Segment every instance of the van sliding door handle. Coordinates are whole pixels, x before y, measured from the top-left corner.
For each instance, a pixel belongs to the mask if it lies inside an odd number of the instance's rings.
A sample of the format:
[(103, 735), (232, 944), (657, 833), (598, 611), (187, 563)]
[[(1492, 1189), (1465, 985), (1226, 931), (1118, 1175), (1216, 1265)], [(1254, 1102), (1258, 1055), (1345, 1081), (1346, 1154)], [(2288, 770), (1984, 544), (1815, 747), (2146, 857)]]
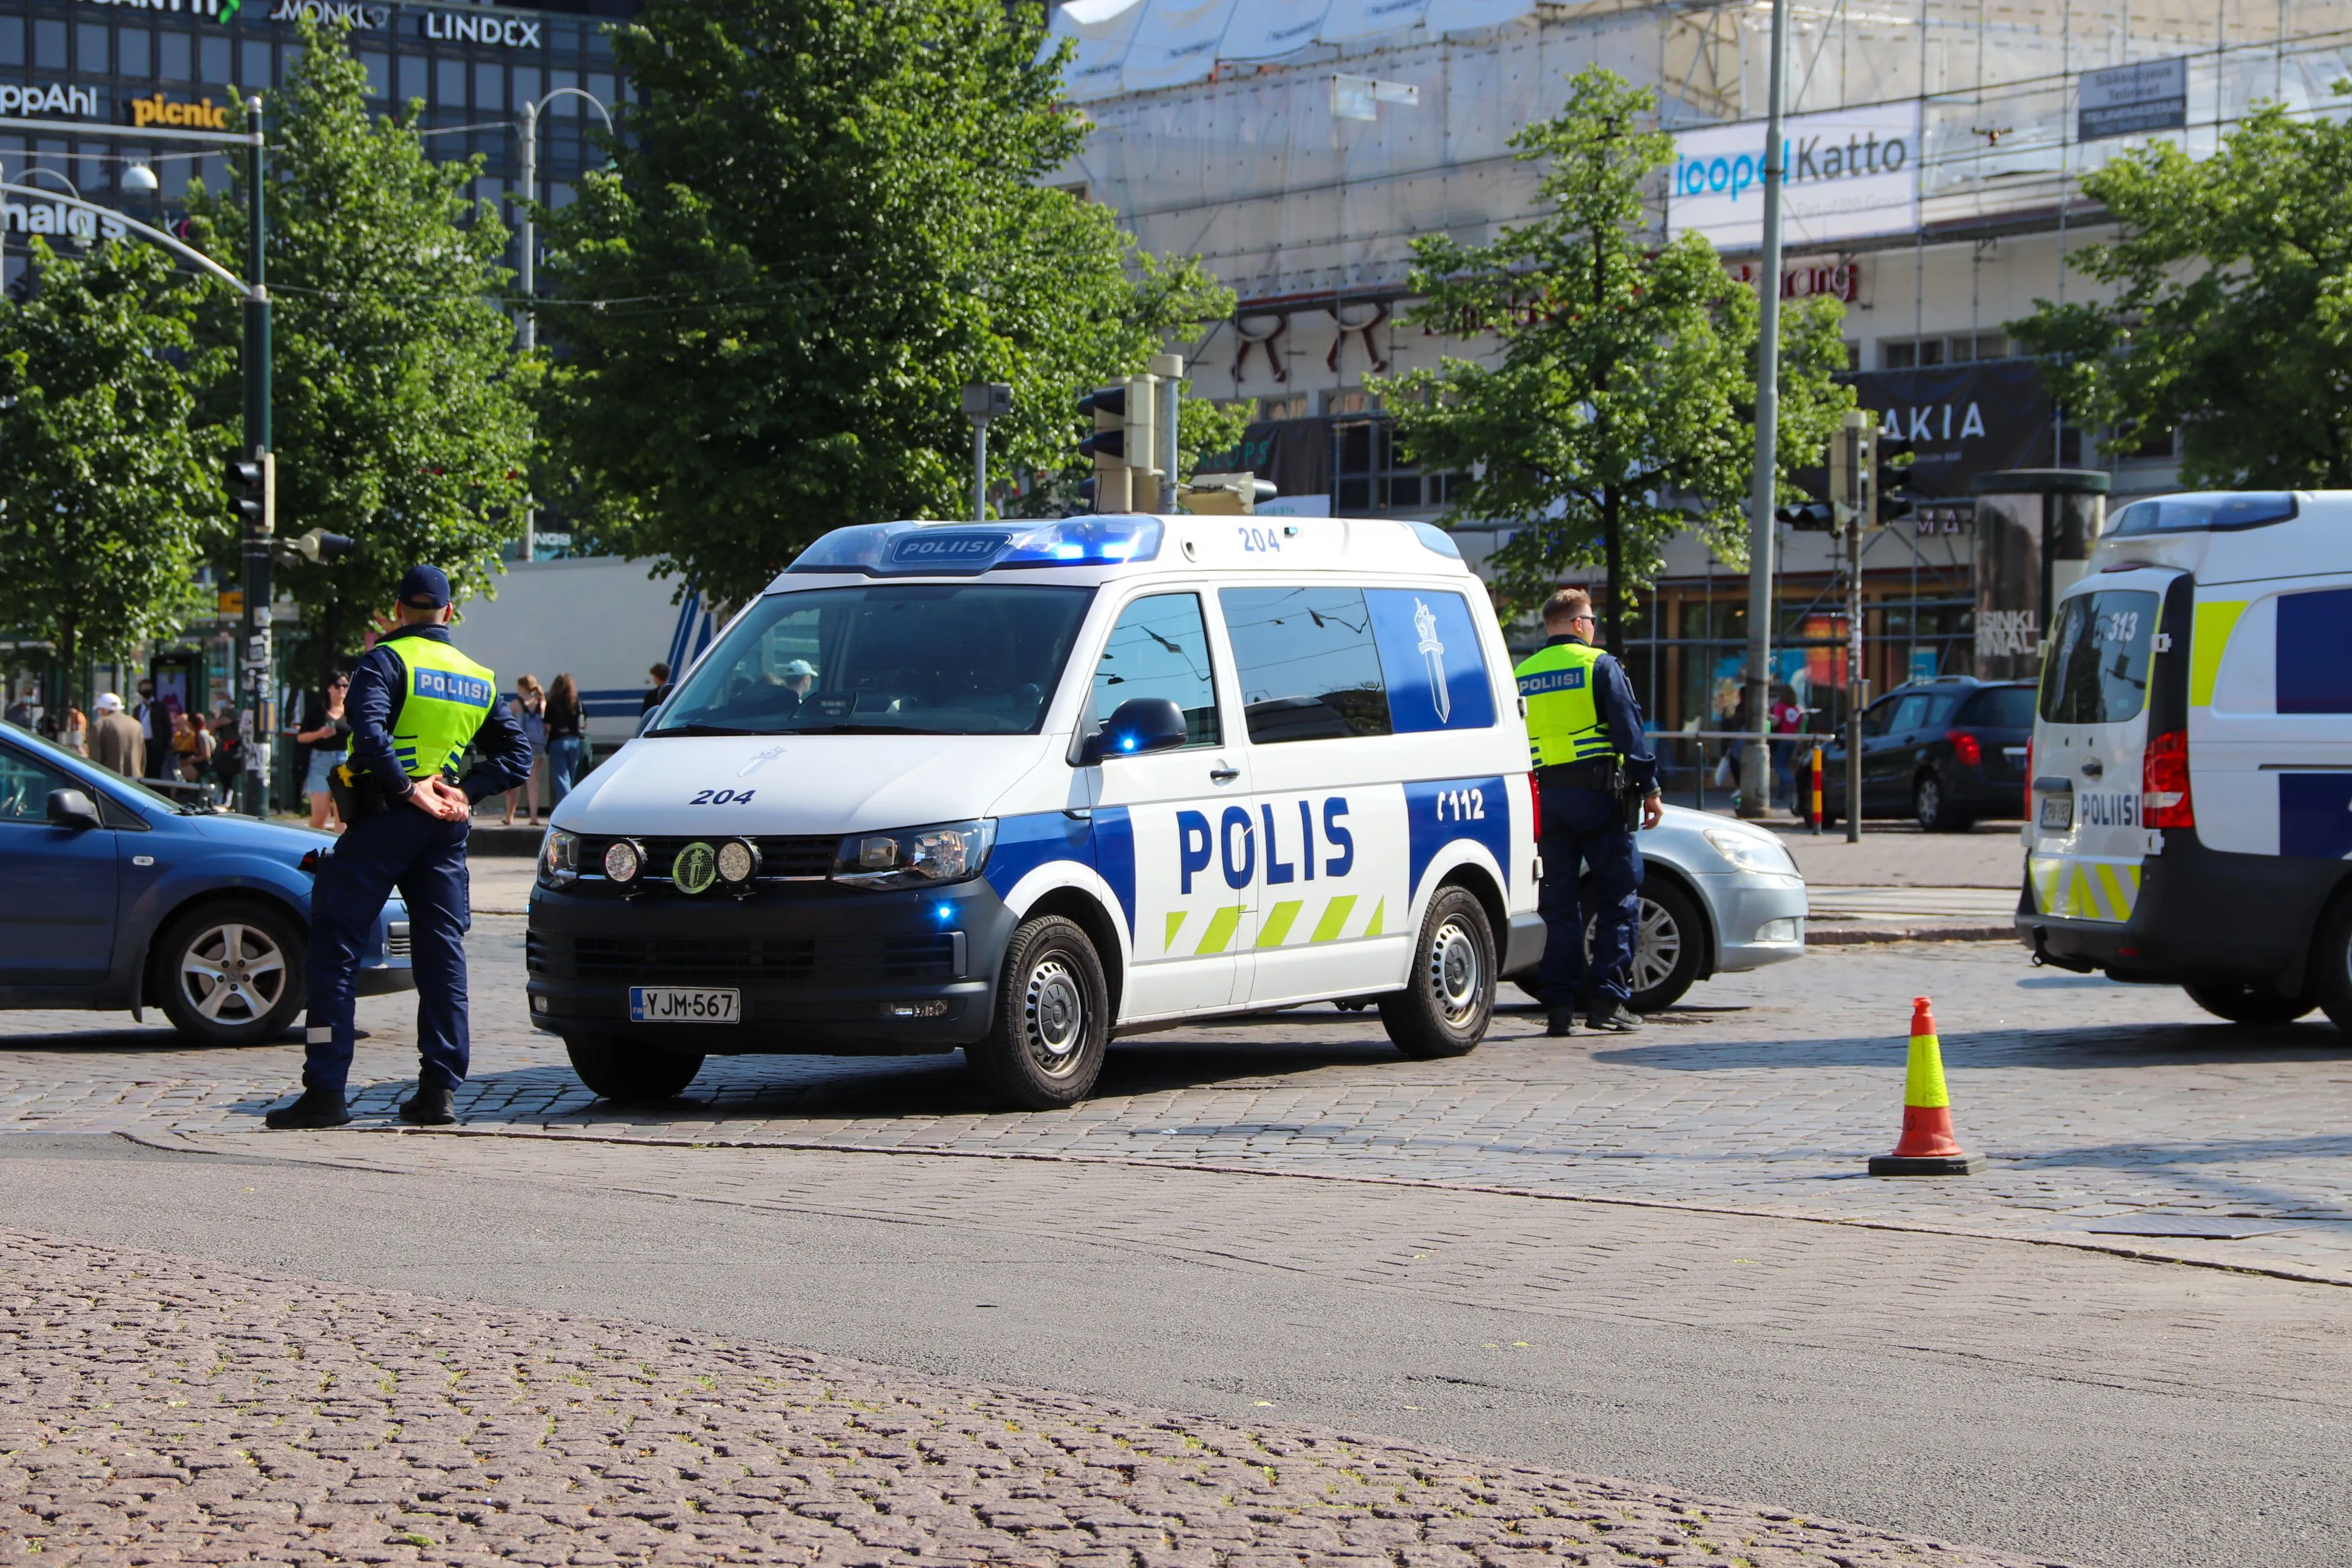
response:
[(1230, 782), (1238, 777), (1239, 770), (1229, 766), (1219, 766), (1210, 770), (1209, 776), (1213, 782), (1222, 784)]

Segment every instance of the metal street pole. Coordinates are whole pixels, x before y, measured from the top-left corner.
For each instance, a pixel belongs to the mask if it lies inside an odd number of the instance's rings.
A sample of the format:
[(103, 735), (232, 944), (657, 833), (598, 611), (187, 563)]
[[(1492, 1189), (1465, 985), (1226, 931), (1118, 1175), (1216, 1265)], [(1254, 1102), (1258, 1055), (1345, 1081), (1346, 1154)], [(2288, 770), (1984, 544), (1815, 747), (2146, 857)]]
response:
[(1774, 615), (1773, 591), (1774, 513), (1777, 496), (1778, 345), (1781, 255), (1781, 200), (1785, 172), (1782, 122), (1787, 56), (1787, 0), (1772, 0), (1769, 66), (1768, 114), (1762, 174), (1762, 242), (1755, 465), (1751, 498), (1748, 670), (1748, 741), (1742, 771), (1739, 816), (1752, 819), (1766, 816), (1769, 805), (1770, 658)]
[(991, 419), (1009, 416), (1012, 411), (1012, 389), (1010, 384), (966, 384), (962, 390), (962, 409), (973, 426), (972, 521), (986, 521), (987, 455), (986, 427)]
[(1857, 844), (1862, 835), (1863, 776), (1863, 709), (1867, 698), (1867, 683), (1862, 676), (1864, 644), (1862, 592), (1859, 571), (1863, 532), (1868, 519), (1859, 515), (1848, 524), (1845, 532), (1847, 551), (1846, 572), (1848, 634), (1847, 664), (1848, 710), (1846, 759), (1846, 839)]
[[(247, 527), (242, 542), (243, 589), (243, 655), (250, 723), (242, 729), (245, 760), (240, 805), (251, 816), (268, 815), (270, 756), (277, 721), (271, 698), (273, 664), (270, 629), (272, 522), (268, 510)], [(265, 157), (261, 100), (257, 96), (247, 100), (248, 126), (254, 136), (247, 153), (248, 230), (246, 250), (247, 297), (242, 353), (245, 446), (251, 459), (267, 467), (271, 440), (271, 320), (266, 287)]]
[[(519, 331), (519, 347), (527, 355), (535, 350), (535, 205), (538, 192), (537, 151), (539, 103), (527, 100), (522, 107), (520, 164), (522, 193), (518, 284), (522, 303)], [(535, 552), (535, 508), (526, 500), (519, 558), (525, 563), (533, 560)]]

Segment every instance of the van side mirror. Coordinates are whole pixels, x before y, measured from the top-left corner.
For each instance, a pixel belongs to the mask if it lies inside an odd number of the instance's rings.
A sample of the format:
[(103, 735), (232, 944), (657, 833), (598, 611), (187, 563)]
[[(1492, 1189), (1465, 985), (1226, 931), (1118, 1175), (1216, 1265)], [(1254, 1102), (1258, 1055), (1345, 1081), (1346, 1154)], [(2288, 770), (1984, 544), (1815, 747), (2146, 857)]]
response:
[(1112, 757), (1143, 753), (1181, 747), (1189, 738), (1182, 711), (1172, 700), (1136, 697), (1121, 703), (1100, 730), (1086, 737), (1079, 750), (1076, 765), (1092, 766)]
[(46, 815), (48, 824), (79, 831), (98, 828), (103, 826), (98, 808), (88, 794), (79, 789), (61, 789), (49, 792), (47, 797)]

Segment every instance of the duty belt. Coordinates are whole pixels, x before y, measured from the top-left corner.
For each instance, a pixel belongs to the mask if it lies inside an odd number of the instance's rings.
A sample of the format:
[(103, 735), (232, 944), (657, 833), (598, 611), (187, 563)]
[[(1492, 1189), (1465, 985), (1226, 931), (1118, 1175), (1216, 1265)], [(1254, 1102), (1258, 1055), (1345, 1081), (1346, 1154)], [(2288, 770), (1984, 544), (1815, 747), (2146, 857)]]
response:
[(1544, 787), (1586, 789), (1606, 794), (1619, 793), (1622, 777), (1621, 766), (1612, 757), (1548, 765), (1537, 771), (1538, 781)]

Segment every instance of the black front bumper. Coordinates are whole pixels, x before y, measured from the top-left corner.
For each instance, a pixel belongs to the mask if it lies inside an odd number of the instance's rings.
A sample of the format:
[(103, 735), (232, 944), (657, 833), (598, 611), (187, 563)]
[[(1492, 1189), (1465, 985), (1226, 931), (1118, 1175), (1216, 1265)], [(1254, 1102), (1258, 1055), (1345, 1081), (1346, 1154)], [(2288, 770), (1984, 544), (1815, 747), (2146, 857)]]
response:
[[(996, 979), (1015, 921), (984, 879), (935, 889), (873, 891), (824, 883), (764, 883), (740, 901), (718, 891), (692, 898), (658, 887), (628, 900), (596, 883), (564, 890), (534, 889), (527, 938), (528, 997), (533, 1026), (563, 1036), (618, 1037), (709, 1055), (774, 1053), (885, 1054), (947, 1051), (982, 1039), (991, 1028)], [(737, 990), (741, 1021), (731, 1024), (648, 1024), (631, 1021), (629, 992), (638, 986)]]
[(2326, 904), (2348, 872), (2345, 861), (2220, 852), (2202, 846), (2193, 829), (2167, 831), (2163, 851), (2142, 860), (2142, 883), (2129, 919), (2118, 924), (2052, 917), (2037, 912), (2030, 869), (2015, 919), (2020, 934), (2046, 962), (2079, 972), (2102, 970), (2116, 980), (2172, 984), (2242, 984), (2287, 995), (2301, 995), (2315, 929)]

